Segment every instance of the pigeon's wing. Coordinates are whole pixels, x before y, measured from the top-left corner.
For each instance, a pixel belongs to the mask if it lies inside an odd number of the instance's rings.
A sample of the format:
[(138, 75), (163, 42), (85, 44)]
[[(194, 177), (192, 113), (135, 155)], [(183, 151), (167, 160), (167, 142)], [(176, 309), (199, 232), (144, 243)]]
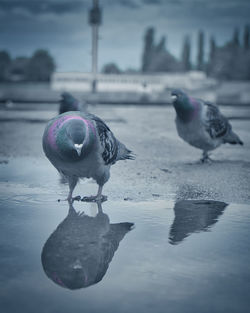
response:
[(98, 117), (92, 114), (88, 114), (89, 117), (93, 120), (94, 120), (96, 125), (101, 144), (103, 148), (103, 150), (102, 157), (106, 165), (110, 164), (114, 164), (116, 161), (121, 160), (130, 159), (134, 159), (134, 155), (132, 155), (132, 152), (125, 147), (125, 145), (118, 141), (108, 126)]
[(205, 127), (211, 138), (216, 139), (214, 138), (219, 138), (223, 137), (231, 130), (231, 126), (227, 119), (227, 118), (222, 115), (217, 107), (213, 104), (208, 102), (204, 102), (204, 104), (207, 108), (205, 122)]
[(91, 119), (94, 120), (96, 125), (101, 144), (103, 148), (102, 157), (106, 165), (110, 164), (114, 164), (116, 162), (118, 151), (118, 143), (115, 137), (112, 132), (109, 128), (101, 119), (96, 116), (91, 114)]

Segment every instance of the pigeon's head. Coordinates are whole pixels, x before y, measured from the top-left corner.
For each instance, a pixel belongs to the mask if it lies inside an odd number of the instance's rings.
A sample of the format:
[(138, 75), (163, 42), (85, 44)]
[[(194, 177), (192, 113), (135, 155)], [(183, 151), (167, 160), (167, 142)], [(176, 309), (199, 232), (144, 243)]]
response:
[(186, 93), (179, 89), (175, 89), (177, 90), (173, 90), (171, 94), (172, 99), (174, 108), (175, 108), (177, 115), (183, 122), (187, 122), (191, 120), (194, 113), (195, 108), (192, 102)]
[(61, 95), (61, 100), (59, 101), (60, 103), (59, 114), (69, 111), (75, 111), (79, 110), (78, 103), (78, 102), (71, 94), (67, 92), (63, 92)]
[(75, 101), (75, 98), (68, 92), (63, 92), (61, 95), (62, 99), (65, 101), (71, 101), (69, 102)]
[(66, 104), (64, 105), (68, 105), (68, 110), (72, 110), (77, 109), (77, 107), (78, 101), (73, 97), (71, 93), (67, 92), (63, 92), (61, 95), (62, 99), (61, 98), (60, 102)]
[(188, 99), (187, 95), (181, 90), (179, 89), (174, 89), (171, 93), (171, 97), (174, 105), (182, 104), (186, 102)]
[(80, 120), (72, 119), (74, 120), (69, 121), (67, 127), (66, 131), (69, 143), (72, 149), (76, 151), (79, 157), (80, 157), (82, 153), (82, 149), (85, 144), (86, 144), (86, 140), (88, 139), (86, 126), (84, 122)]

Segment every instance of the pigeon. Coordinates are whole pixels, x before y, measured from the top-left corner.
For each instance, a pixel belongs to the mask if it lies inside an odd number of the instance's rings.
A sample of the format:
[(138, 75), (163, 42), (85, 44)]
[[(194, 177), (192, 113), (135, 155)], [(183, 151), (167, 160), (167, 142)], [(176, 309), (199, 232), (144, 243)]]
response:
[(41, 259), (44, 270), (49, 279), (60, 286), (72, 290), (89, 287), (100, 282), (105, 275), (115, 253), (126, 234), (133, 229), (134, 224), (126, 222), (111, 224), (108, 215), (102, 212), (101, 202), (98, 202), (98, 214), (94, 217), (81, 213), (76, 212), (72, 204), (69, 202), (69, 211), (67, 217), (60, 223), (56, 229), (47, 240), (42, 250)]
[(78, 111), (87, 112), (87, 103), (85, 102), (80, 102), (75, 98), (68, 92), (64, 92), (61, 94), (61, 98), (63, 98), (59, 101), (60, 103), (59, 110), (59, 114), (61, 114), (70, 111)]
[(222, 114), (217, 106), (209, 102), (206, 102), (202, 100), (193, 98), (189, 96), (181, 90), (173, 90), (171, 94), (173, 101), (173, 105), (176, 111), (176, 123), (177, 131), (180, 137), (191, 145), (204, 151), (200, 161), (205, 162), (210, 160), (208, 153), (208, 151), (214, 150), (222, 144), (226, 143), (243, 145), (243, 143), (238, 136), (232, 131), (232, 127), (227, 118)]
[(73, 199), (72, 194), (79, 178), (93, 178), (99, 186), (97, 196), (85, 197), (81, 201), (104, 201), (108, 198), (102, 195), (102, 190), (103, 186), (108, 180), (110, 176), (110, 167), (120, 160), (135, 159), (135, 155), (122, 143), (116, 139), (109, 127), (98, 117), (92, 114), (74, 111), (64, 113), (53, 118), (46, 126), (43, 137), (43, 149), (46, 156), (63, 177), (67, 179), (69, 186), (69, 193), (67, 199), (69, 201), (80, 200), (79, 196)]

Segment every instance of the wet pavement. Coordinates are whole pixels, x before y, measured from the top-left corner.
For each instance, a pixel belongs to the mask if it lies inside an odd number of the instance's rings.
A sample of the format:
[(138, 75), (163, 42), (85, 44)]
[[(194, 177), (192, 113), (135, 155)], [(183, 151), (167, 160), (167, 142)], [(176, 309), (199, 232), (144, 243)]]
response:
[[(68, 190), (67, 185), (61, 184), (58, 174), (42, 153), (41, 139), (46, 120), (57, 114), (53, 106), (48, 110), (19, 110), (0, 111), (1, 126), (0, 177), (1, 196), (0, 201), (0, 312), (6, 313), (25, 312), (174, 312), (249, 312), (250, 270), (249, 233), (250, 227), (250, 160), (250, 128), (248, 119), (232, 119), (233, 128), (245, 143), (244, 147), (225, 145), (217, 149), (211, 156), (215, 161), (211, 164), (197, 164), (201, 151), (188, 146), (177, 137), (174, 125), (174, 113), (171, 107), (95, 106), (90, 110), (106, 120), (117, 137), (136, 153), (137, 157), (135, 161), (118, 162), (111, 170), (111, 178), (103, 189), (109, 200), (101, 205), (76, 202), (70, 208), (67, 202), (56, 200), (65, 198)], [(95, 193), (97, 189), (95, 182), (86, 180), (77, 185), (75, 193), (84, 196)], [(223, 108), (225, 114), (233, 117), (250, 116), (250, 108)]]

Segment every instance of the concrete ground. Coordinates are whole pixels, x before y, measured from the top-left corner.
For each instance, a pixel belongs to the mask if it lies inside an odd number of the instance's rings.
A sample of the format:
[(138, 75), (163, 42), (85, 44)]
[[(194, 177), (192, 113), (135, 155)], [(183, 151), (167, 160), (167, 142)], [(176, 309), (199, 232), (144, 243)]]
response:
[[(202, 152), (190, 146), (181, 140), (177, 134), (174, 121), (175, 117), (174, 109), (170, 106), (124, 106), (95, 105), (90, 107), (89, 111), (104, 119), (108, 124), (118, 139), (134, 152), (137, 156), (135, 161), (120, 161), (111, 168), (111, 178), (104, 188), (104, 194), (108, 195), (109, 200), (127, 200), (136, 201), (160, 199), (210, 199), (222, 201), (229, 203), (250, 203), (250, 197), (250, 107), (221, 107), (222, 112), (227, 116), (231, 117), (231, 123), (234, 130), (244, 142), (244, 146), (224, 145), (212, 153), (213, 164), (198, 164)], [(29, 109), (18, 110), (14, 108), (0, 111), (1, 126), (0, 131), (1, 146), (0, 153), (0, 168), (6, 164), (10, 165), (17, 160), (35, 160), (29, 163), (27, 170), (35, 169), (40, 164), (45, 166), (45, 170), (52, 178), (54, 184), (58, 186), (58, 176), (55, 170), (43, 154), (41, 142), (46, 121), (56, 115), (57, 106), (53, 105), (35, 106), (30, 105)], [(75, 194), (88, 195), (96, 192), (97, 186), (91, 182), (83, 182), (76, 189)], [(67, 186), (63, 186), (63, 193), (67, 194)], [(55, 199), (60, 196), (55, 194)]]

